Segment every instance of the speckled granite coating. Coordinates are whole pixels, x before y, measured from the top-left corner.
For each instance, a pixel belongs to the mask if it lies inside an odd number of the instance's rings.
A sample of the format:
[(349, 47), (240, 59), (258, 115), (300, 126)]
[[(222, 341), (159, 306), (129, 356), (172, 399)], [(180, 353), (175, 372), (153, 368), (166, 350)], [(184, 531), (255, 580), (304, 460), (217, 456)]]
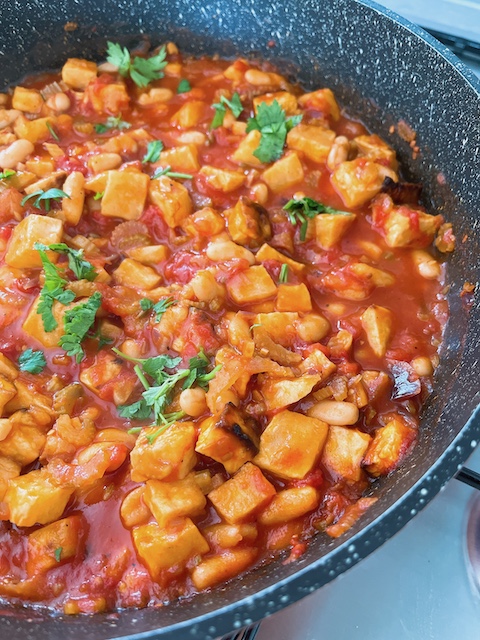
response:
[[(0, 638), (12, 640), (99, 640), (116, 637), (209, 640), (280, 609), (325, 584), (379, 546), (420, 510), (457, 471), (480, 437), (479, 397), (480, 312), (478, 301), (469, 314), (458, 295), (465, 280), (476, 282), (479, 276), (480, 134), (480, 85), (458, 60), (418, 29), (401, 20), (395, 22), (377, 6), (349, 0), (266, 0), (218, 0), (202, 2), (174, 0), (63, 0), (47, 3), (37, 0), (11, 0), (0, 7), (0, 76), (4, 85), (18, 80), (26, 73), (60, 66), (68, 55), (102, 58), (107, 37), (132, 47), (147, 36), (156, 44), (166, 38), (175, 40), (184, 51), (232, 56), (240, 53), (270, 58), (284, 69), (298, 73), (305, 87), (330, 86), (352, 114), (356, 114), (397, 149), (407, 176), (424, 182), (425, 203), (453, 222), (458, 239), (468, 236), (449, 259), (451, 317), (435, 392), (424, 412), (420, 442), (402, 471), (379, 483), (375, 490), (379, 500), (345, 538), (334, 541), (319, 535), (299, 562), (286, 565), (277, 562), (215, 590), (159, 610), (130, 611), (93, 617), (51, 618), (34, 611), (0, 610)], [(389, 133), (389, 127), (403, 117), (416, 131), (422, 153), (414, 162), (408, 144)], [(70, 20), (78, 23), (79, 29), (65, 33), (63, 25)], [(442, 186), (436, 178), (441, 170), (446, 181)]]

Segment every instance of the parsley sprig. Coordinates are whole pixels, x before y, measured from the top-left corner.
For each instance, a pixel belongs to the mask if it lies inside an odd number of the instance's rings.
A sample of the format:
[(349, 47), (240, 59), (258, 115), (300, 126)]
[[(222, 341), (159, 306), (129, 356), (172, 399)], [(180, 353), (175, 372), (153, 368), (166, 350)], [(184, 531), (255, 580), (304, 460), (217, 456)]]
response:
[(287, 118), (284, 110), (276, 99), (271, 104), (263, 103), (259, 104), (256, 116), (248, 120), (246, 132), (257, 130), (261, 132), (261, 138), (259, 146), (253, 153), (262, 163), (266, 163), (277, 160), (281, 157), (285, 143), (287, 134), (292, 128), (300, 123), (302, 115), (291, 116)]
[(132, 59), (129, 50), (117, 43), (107, 42), (107, 61), (116, 66), (120, 75), (131, 78), (135, 84), (140, 87), (145, 87), (151, 82), (159, 79), (164, 76), (163, 70), (167, 64), (166, 57), (166, 49), (163, 45), (156, 55), (149, 58), (144, 58), (136, 56)]
[(30, 373), (35, 374), (41, 373), (45, 367), (47, 363), (44, 354), (41, 350), (33, 350), (32, 348), (28, 348), (20, 354), (18, 361), (19, 369), (26, 372)]
[(57, 141), (61, 140), (60, 139), (53, 126), (48, 120), (46, 123), (46, 126), (52, 138), (56, 140)]
[(9, 169), (4, 169), (0, 174), (0, 180), (4, 180), (9, 178), (15, 175), (16, 173), (16, 171)]
[(236, 91), (233, 95), (231, 101), (224, 96), (221, 96), (219, 103), (215, 103), (212, 105), (215, 110), (215, 115), (210, 126), (211, 129), (215, 129), (223, 125), (224, 120), (227, 108), (229, 108), (235, 118), (239, 117), (243, 110), (243, 106), (239, 95)]
[[(191, 388), (195, 384), (204, 389), (208, 389), (208, 384), (220, 368), (219, 364), (209, 372), (207, 370), (210, 364), (208, 357), (201, 351), (189, 361), (189, 368), (174, 370), (181, 363), (181, 358), (165, 354), (145, 359), (134, 358), (126, 355), (117, 349), (113, 348), (114, 353), (124, 359), (135, 363), (134, 370), (144, 389), (141, 399), (129, 405), (118, 406), (118, 410), (121, 417), (128, 419), (147, 419), (153, 414), (155, 425), (160, 425), (161, 429), (150, 435), (152, 441), (171, 424), (185, 415), (183, 412), (165, 413), (166, 407), (170, 404), (173, 391), (177, 384), (183, 380), (183, 389)], [(153, 384), (149, 382), (148, 377), (152, 380)], [(133, 432), (139, 432), (136, 427)]]
[(308, 197), (304, 197), (297, 200), (291, 199), (283, 208), (287, 213), (290, 223), (295, 226), (300, 222), (300, 239), (303, 243), (305, 239), (308, 226), (308, 220), (316, 217), (317, 215), (325, 213), (337, 215), (351, 215), (347, 212), (335, 209), (313, 199)]
[(38, 209), (42, 209), (42, 202), (46, 212), (49, 212), (51, 208), (51, 200), (58, 200), (64, 198), (70, 199), (70, 196), (62, 190), (55, 188), (53, 188), (46, 191), (40, 189), (32, 193), (25, 196), (21, 201), (21, 205), (23, 206), (31, 199), (36, 198), (33, 203), (33, 206)]
[(151, 300), (147, 298), (140, 299), (140, 306), (143, 311), (147, 311), (152, 310), (156, 313), (156, 321), (159, 322), (162, 316), (168, 308), (176, 303), (174, 299), (170, 297), (163, 298), (155, 303)]
[(102, 296), (97, 290), (86, 302), (78, 304), (66, 311), (64, 318), (64, 327), (65, 333), (60, 339), (59, 345), (66, 351), (67, 355), (74, 357), (79, 364), (85, 355), (81, 343), (89, 332), (95, 321), (96, 314), (102, 303)]
[(117, 116), (112, 116), (108, 117), (105, 123), (100, 123), (96, 124), (94, 128), (97, 133), (102, 134), (107, 132), (113, 129), (122, 130), (131, 128), (131, 123), (122, 120), (122, 113)]
[(85, 279), (91, 281), (95, 280), (97, 273), (92, 264), (83, 258), (83, 249), (77, 250), (73, 249), (64, 243), (57, 243), (45, 245), (36, 242), (35, 247), (38, 250), (48, 251), (48, 250), (67, 255), (68, 259), (68, 266), (75, 275), (77, 279)]
[(154, 163), (158, 161), (160, 157), (160, 154), (163, 149), (163, 142), (159, 140), (155, 140), (150, 142), (149, 141), (147, 148), (147, 152), (143, 158), (142, 161), (144, 164), (148, 162)]
[(284, 284), (288, 282), (289, 267), (288, 264), (284, 263), (281, 267), (279, 274), (279, 283)]
[(190, 91), (192, 87), (191, 86), (190, 82), (186, 79), (182, 79), (179, 83), (177, 89), (177, 94), (185, 93)]
[(168, 166), (164, 168), (158, 168), (157, 170), (151, 178), (151, 179), (155, 179), (164, 176), (171, 178), (184, 179), (192, 179), (193, 177), (191, 174), (175, 172), (171, 170), (171, 166)]
[(69, 282), (60, 275), (60, 271), (50, 260), (45, 250), (40, 247), (44, 246), (37, 243), (34, 246), (39, 252), (44, 272), (44, 283), (39, 297), (39, 301), (36, 312), (42, 316), (43, 325), (46, 332), (51, 332), (57, 328), (58, 323), (53, 314), (53, 305), (55, 300), (65, 305), (70, 304), (75, 298), (75, 292), (64, 289)]

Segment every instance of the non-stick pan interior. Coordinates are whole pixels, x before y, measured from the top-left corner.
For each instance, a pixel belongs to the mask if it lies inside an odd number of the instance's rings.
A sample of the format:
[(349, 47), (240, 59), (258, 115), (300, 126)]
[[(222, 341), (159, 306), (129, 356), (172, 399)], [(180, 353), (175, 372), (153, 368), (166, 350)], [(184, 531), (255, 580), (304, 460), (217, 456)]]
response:
[[(424, 412), (420, 441), (401, 471), (379, 483), (375, 490), (380, 499), (346, 537), (332, 542), (319, 535), (296, 564), (273, 563), (211, 592), (156, 610), (127, 611), (114, 615), (55, 619), (35, 610), (0, 610), (0, 638), (46, 640), (103, 639), (136, 634), (151, 638), (212, 638), (273, 612), (334, 578), (391, 536), (431, 499), (466, 459), (480, 434), (480, 416), (472, 417), (479, 400), (478, 368), (480, 321), (479, 304), (469, 306), (460, 295), (464, 282), (477, 282), (480, 240), (477, 209), (480, 202), (480, 86), (451, 55), (424, 40), (417, 29), (391, 19), (376, 6), (348, 0), (270, 0), (142, 0), (63, 0), (59, 3), (37, 0), (13, 1), (0, 7), (0, 87), (19, 80), (26, 74), (60, 67), (68, 56), (102, 59), (107, 38), (133, 47), (145, 39), (154, 44), (173, 39), (183, 51), (198, 54), (259, 56), (273, 61), (308, 88), (330, 86), (349, 113), (354, 114), (396, 148), (407, 177), (423, 182), (425, 204), (453, 223), (459, 246), (448, 260), (449, 299), (451, 310), (442, 362), (437, 372), (436, 388)], [(409, 144), (388, 131), (402, 119), (414, 127), (421, 152), (414, 161)]]

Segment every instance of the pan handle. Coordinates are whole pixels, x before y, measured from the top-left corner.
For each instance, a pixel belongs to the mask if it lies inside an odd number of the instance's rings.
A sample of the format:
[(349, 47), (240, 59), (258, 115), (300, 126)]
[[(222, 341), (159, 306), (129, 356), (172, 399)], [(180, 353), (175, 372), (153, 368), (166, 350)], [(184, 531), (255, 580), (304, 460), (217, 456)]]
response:
[(464, 467), (456, 474), (455, 478), (460, 481), (475, 489), (480, 490), (480, 474), (466, 467)]
[(232, 633), (220, 639), (221, 640), (254, 640), (260, 627), (260, 623), (244, 628), (237, 632)]

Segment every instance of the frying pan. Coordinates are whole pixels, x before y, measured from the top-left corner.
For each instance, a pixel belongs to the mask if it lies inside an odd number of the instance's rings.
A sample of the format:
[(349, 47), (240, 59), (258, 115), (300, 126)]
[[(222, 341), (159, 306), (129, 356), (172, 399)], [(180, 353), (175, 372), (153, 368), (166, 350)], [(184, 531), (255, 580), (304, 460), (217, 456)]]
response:
[[(0, 610), (0, 639), (71, 640), (90, 638), (98, 640), (117, 637), (208, 640), (257, 620), (301, 598), (336, 577), (387, 540), (431, 500), (467, 458), (480, 435), (479, 335), (480, 313), (478, 302), (471, 304), (460, 295), (464, 282), (478, 282), (480, 239), (477, 211), (480, 199), (480, 84), (453, 55), (422, 31), (375, 4), (350, 0), (148, 0), (136, 3), (130, 0), (11, 0), (0, 7), (0, 77), (4, 87), (26, 74), (60, 67), (68, 56), (103, 59), (107, 38), (132, 48), (145, 38), (154, 44), (173, 39), (183, 51), (199, 54), (259, 56), (274, 61), (284, 73), (289, 73), (307, 88), (331, 86), (343, 106), (396, 148), (407, 178), (424, 183), (424, 203), (453, 223), (458, 242), (457, 250), (448, 258), (449, 301), (451, 310), (435, 390), (424, 409), (418, 444), (402, 468), (390, 477), (380, 480), (372, 491), (380, 499), (344, 537), (333, 541), (319, 534), (298, 562), (285, 565), (278, 561), (186, 602), (177, 602), (163, 608), (81, 617), (53, 617), (35, 609)], [(402, 118), (416, 130), (421, 153), (414, 161), (409, 144), (388, 132)], [(77, 24), (74, 30), (63, 29), (68, 22)]]

